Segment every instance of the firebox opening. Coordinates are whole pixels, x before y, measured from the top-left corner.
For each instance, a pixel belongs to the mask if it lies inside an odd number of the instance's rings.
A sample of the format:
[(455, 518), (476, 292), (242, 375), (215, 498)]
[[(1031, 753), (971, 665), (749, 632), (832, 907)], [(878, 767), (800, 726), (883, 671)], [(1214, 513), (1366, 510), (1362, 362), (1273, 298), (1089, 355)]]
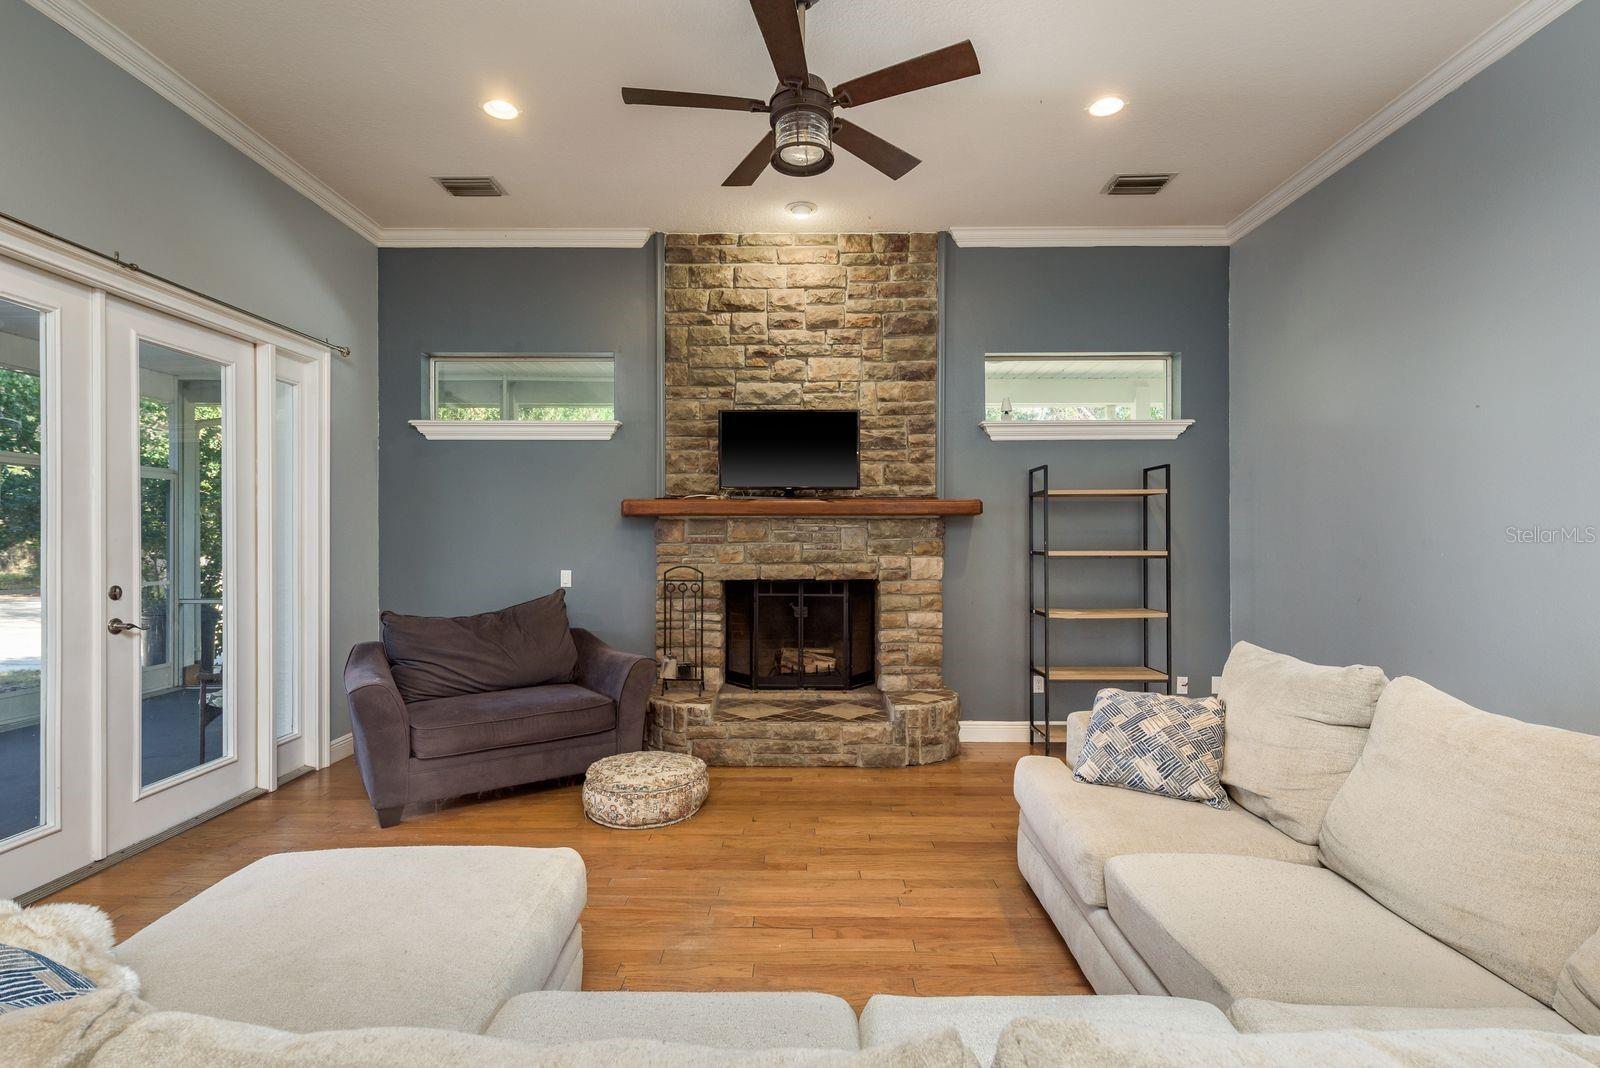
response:
[(868, 580), (725, 581), (724, 592), (726, 649), (725, 670), (727, 681), (754, 689), (849, 689), (874, 683), (876, 672), (876, 582)]

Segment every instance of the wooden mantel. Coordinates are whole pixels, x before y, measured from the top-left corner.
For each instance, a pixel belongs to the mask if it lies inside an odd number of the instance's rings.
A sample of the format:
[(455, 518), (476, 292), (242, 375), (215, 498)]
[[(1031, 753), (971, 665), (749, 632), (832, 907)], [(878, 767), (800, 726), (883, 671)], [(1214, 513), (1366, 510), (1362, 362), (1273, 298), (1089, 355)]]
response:
[(983, 512), (982, 500), (921, 497), (876, 498), (869, 497), (813, 498), (731, 498), (685, 497), (677, 498), (625, 499), (621, 503), (622, 516), (666, 518), (689, 517), (912, 517), (976, 516)]

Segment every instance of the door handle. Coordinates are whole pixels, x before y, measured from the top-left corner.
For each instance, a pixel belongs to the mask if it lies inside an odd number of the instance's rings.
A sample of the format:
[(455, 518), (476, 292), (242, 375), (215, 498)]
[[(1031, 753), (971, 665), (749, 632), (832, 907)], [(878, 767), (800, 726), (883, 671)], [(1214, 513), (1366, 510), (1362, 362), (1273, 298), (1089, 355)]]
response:
[(107, 627), (108, 632), (114, 635), (119, 635), (125, 632), (132, 631), (143, 631), (142, 626), (135, 624), (125, 622), (119, 618), (114, 617), (109, 620)]

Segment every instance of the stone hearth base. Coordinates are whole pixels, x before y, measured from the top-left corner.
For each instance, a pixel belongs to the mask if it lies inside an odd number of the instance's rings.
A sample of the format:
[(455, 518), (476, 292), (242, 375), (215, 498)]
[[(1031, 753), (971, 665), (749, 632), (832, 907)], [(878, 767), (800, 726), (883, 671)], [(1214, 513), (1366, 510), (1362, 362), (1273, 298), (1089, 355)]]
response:
[(875, 687), (851, 691), (751, 691), (729, 686), (716, 695), (685, 688), (651, 695), (647, 720), (646, 747), (652, 749), (691, 754), (714, 766), (896, 767), (936, 763), (955, 757), (959, 751), (959, 697), (951, 689), (880, 692)]

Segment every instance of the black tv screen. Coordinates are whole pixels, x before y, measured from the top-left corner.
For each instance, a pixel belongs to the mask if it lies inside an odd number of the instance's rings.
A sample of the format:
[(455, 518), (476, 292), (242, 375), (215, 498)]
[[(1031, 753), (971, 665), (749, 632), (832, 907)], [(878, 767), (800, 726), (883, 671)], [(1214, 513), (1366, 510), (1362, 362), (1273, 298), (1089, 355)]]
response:
[(720, 485), (726, 489), (854, 489), (860, 487), (859, 418), (857, 411), (813, 410), (737, 409), (721, 411), (719, 438)]

